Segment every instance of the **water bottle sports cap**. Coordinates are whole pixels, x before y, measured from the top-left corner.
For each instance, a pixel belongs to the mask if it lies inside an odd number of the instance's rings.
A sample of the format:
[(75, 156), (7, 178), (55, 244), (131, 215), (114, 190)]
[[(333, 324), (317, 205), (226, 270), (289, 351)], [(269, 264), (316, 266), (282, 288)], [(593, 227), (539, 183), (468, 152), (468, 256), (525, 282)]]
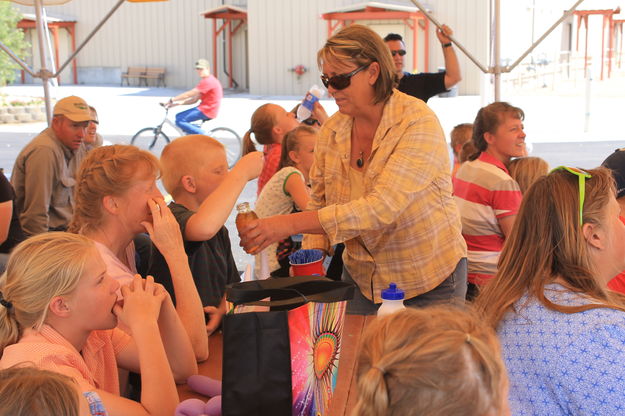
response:
[(397, 288), (395, 283), (390, 283), (389, 288), (384, 290), (382, 290), (381, 295), (382, 299), (385, 300), (400, 300), (404, 299), (404, 291), (398, 288)]

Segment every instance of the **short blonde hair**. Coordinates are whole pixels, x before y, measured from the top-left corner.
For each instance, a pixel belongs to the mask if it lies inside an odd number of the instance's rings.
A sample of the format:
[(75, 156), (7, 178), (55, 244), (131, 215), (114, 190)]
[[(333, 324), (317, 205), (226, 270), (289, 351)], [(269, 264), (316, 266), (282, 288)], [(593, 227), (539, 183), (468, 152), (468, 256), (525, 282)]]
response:
[(320, 70), (325, 62), (345, 63), (350, 62), (360, 67), (369, 65), (375, 61), (380, 65), (380, 73), (374, 85), (375, 94), (374, 99), (375, 104), (386, 101), (391, 96), (393, 89), (397, 84), (398, 80), (390, 50), (378, 34), (364, 25), (355, 24), (344, 28), (327, 40), (323, 48), (318, 51), (317, 62)]
[(373, 321), (364, 333), (357, 371), (359, 399), (352, 415), (365, 416), (400, 415), (418, 415), (439, 416), (457, 414), (472, 416), (482, 416), (489, 413), (500, 414), (507, 406), (507, 378), (504, 364), (500, 355), (500, 347), (494, 330), (483, 324), (474, 313), (456, 306), (447, 305), (414, 309), (410, 308)]
[(456, 157), (460, 156), (456, 150), (457, 147), (471, 141), (472, 137), (473, 123), (463, 123), (455, 126), (452, 130), (450, 134), (450, 145), (453, 153)]
[(543, 159), (538, 157), (520, 157), (522, 158), (513, 159), (508, 165), (508, 170), (510, 175), (518, 184), (522, 193), (525, 194), (531, 185), (539, 178), (548, 174), (549, 166), (547, 162)]
[(0, 306), (0, 352), (8, 345), (16, 343), (23, 334), (24, 329), (40, 329), (47, 316), (48, 306), (53, 297), (71, 294), (76, 288), (83, 273), (87, 260), (99, 255), (92, 240), (82, 235), (60, 232), (50, 232), (34, 236), (24, 241), (14, 248), (9, 259), (6, 270), (0, 278), (0, 291), (4, 300), (10, 303), (10, 307)]
[(211, 154), (218, 151), (224, 152), (224, 145), (215, 139), (205, 135), (187, 135), (179, 138), (166, 145), (162, 152), (160, 160), (162, 171), (162, 175), (161, 180), (167, 192), (174, 196), (181, 188), (181, 178), (186, 175), (196, 175), (199, 171), (209, 159)]
[(102, 201), (104, 196), (111, 195), (121, 195), (131, 187), (139, 178), (152, 177), (157, 178), (161, 169), (158, 160), (153, 154), (130, 145), (113, 145), (99, 147), (90, 151), (82, 162), (76, 176), (76, 185), (74, 191), (75, 203), (72, 220), (69, 226), (69, 232), (82, 233), (96, 229), (101, 225), (104, 218)]
[(7, 368), (0, 371), (0, 416), (79, 416), (79, 406), (77, 385), (71, 378), (62, 374), (29, 366)]

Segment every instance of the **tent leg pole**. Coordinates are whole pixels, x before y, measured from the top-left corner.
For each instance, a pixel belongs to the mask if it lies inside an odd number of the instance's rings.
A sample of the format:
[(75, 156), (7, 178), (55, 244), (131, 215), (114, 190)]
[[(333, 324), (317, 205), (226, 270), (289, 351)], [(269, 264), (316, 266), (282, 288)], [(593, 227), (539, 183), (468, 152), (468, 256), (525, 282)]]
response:
[(37, 30), (39, 46), (41, 70), (38, 75), (42, 80), (44, 91), (44, 95), (47, 121), (49, 126), (51, 123), (52, 113), (50, 91), (48, 79), (49, 79), (49, 72), (46, 67), (46, 59), (44, 43), (44, 23), (42, 19), (42, 0), (35, 0), (35, 7)]

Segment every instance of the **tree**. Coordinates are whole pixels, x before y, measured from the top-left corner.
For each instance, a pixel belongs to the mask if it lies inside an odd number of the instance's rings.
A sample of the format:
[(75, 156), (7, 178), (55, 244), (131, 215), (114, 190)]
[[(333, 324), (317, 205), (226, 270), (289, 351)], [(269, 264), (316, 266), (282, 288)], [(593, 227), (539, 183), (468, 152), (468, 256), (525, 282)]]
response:
[[(12, 50), (20, 59), (24, 60), (27, 56), (30, 49), (30, 45), (24, 38), (24, 32), (17, 29), (17, 24), (22, 18), (21, 14), (10, 2), (4, 1), (0, 1), (0, 41), (6, 46)], [(0, 49), (0, 86), (3, 86), (15, 79), (16, 75), (16, 69), (20, 68), (18, 64), (14, 62), (12, 58)]]

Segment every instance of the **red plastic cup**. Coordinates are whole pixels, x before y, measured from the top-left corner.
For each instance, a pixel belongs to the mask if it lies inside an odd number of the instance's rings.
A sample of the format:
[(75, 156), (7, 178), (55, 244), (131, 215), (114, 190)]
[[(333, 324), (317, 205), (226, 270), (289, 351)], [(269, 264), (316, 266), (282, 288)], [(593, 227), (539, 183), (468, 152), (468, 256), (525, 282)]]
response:
[(308, 276), (312, 275), (325, 276), (325, 271), (323, 268), (323, 258), (319, 259), (319, 260), (312, 262), (300, 264), (296, 264), (290, 263), (291, 267), (292, 267), (292, 271), (295, 276)]

